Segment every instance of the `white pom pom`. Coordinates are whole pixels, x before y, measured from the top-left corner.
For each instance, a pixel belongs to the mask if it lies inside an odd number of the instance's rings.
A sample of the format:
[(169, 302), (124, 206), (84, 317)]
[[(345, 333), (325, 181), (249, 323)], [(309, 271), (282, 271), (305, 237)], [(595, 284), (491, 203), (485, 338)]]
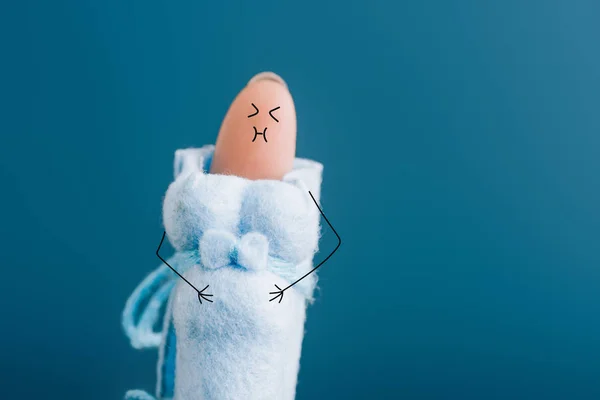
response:
[(266, 269), (267, 265), (269, 249), (269, 243), (267, 238), (263, 235), (257, 232), (250, 232), (242, 237), (238, 245), (238, 252), (237, 256), (238, 260), (238, 264), (247, 269), (252, 270), (262, 270)]

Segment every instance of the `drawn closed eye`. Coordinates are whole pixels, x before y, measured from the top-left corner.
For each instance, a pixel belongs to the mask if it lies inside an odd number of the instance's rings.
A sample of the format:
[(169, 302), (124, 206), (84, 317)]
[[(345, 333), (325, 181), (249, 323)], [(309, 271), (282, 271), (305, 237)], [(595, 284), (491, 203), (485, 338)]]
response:
[(280, 108), (279, 106), (269, 111), (269, 115), (277, 122), (279, 122), (279, 121), (275, 116), (274, 117), (272, 113)]
[(251, 103), (254, 108), (256, 111), (256, 112), (248, 116), (248, 118), (252, 117), (258, 114), (259, 113), (259, 109), (253, 104), (255, 103)]

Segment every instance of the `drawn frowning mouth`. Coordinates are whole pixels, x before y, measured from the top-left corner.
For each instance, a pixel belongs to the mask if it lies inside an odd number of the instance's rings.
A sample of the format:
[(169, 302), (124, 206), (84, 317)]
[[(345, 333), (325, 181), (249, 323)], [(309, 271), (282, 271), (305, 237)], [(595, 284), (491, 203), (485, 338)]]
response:
[(256, 142), (255, 141), (258, 135), (262, 135), (265, 142), (268, 142), (266, 137), (266, 133), (267, 127), (265, 127), (263, 132), (258, 132), (256, 127), (254, 125), (254, 137), (252, 141), (252, 142)]

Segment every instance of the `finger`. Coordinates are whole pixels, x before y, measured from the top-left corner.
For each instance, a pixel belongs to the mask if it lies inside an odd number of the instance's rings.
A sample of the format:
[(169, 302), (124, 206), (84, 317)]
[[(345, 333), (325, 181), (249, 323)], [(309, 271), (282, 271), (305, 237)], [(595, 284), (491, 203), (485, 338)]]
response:
[(276, 73), (264, 72), (253, 77), (237, 96), (231, 105), (224, 119), (217, 138), (213, 159), (210, 170), (211, 173), (236, 175), (250, 179), (282, 179), (284, 175), (292, 169), (295, 156), (296, 140), (296, 114), (292, 97), (285, 82)]

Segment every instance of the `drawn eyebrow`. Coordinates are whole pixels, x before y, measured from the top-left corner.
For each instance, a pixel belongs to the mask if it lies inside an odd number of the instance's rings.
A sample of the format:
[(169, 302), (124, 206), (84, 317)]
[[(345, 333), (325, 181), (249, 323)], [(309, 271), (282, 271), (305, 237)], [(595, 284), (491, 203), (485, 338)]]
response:
[(252, 117), (258, 114), (259, 112), (258, 108), (253, 104), (255, 103), (251, 103), (253, 107), (254, 107), (256, 111), (255, 113), (248, 116), (248, 118)]
[(269, 111), (269, 115), (277, 122), (279, 122), (279, 120), (273, 116), (272, 112), (273, 112), (279, 109), (280, 108), (279, 106)]

